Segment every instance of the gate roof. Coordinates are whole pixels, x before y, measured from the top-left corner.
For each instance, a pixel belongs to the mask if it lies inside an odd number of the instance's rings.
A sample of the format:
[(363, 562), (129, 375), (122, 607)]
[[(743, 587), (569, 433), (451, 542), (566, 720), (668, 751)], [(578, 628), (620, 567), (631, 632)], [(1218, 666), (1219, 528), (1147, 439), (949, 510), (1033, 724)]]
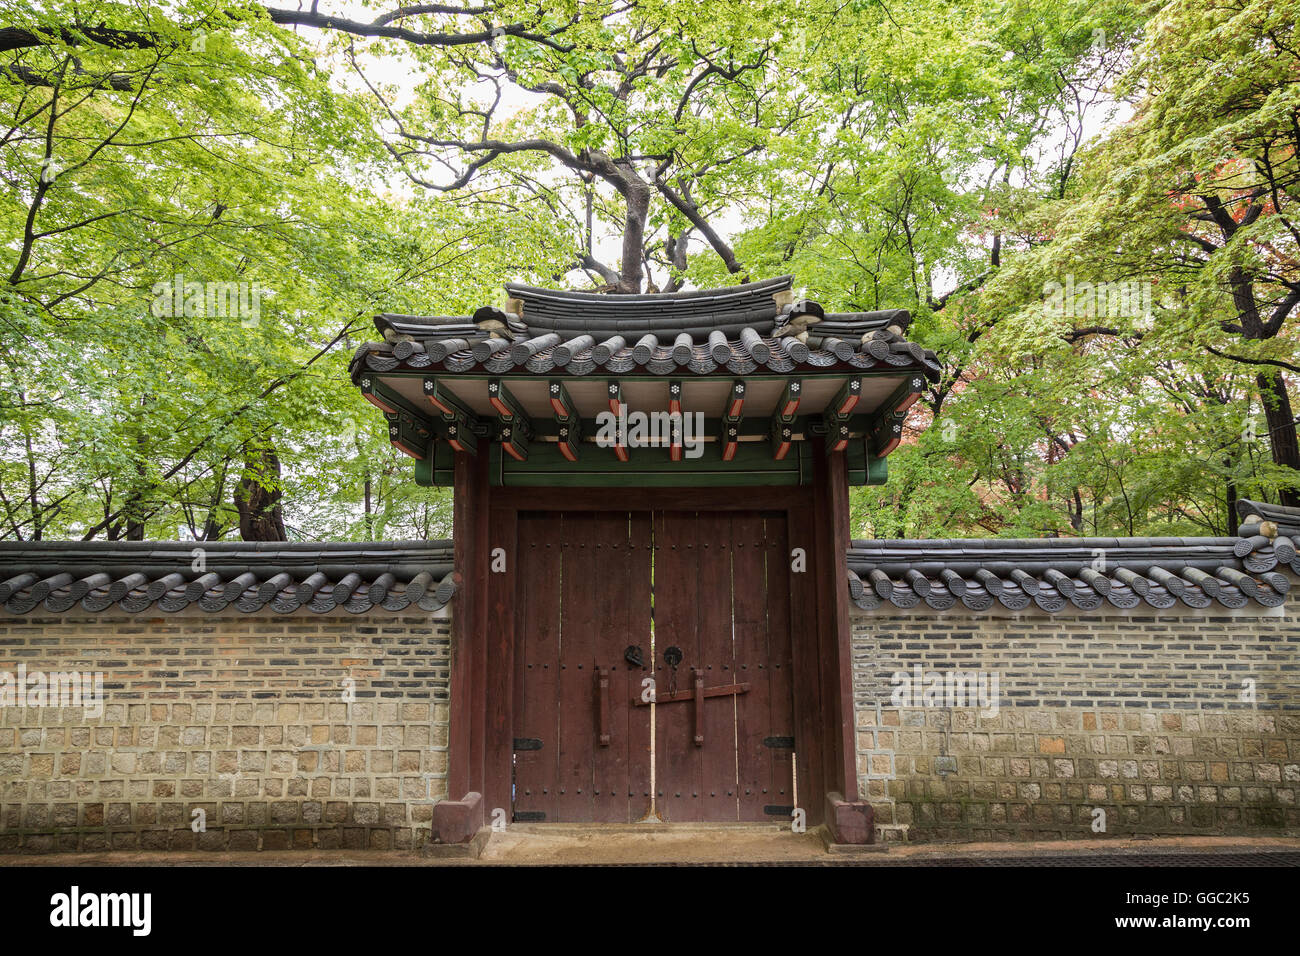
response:
[[(551, 484), (563, 473), (566, 483), (621, 483), (608, 467), (610, 458), (626, 465), (623, 484), (803, 484), (810, 469), (807, 439), (823, 437), (830, 452), (847, 452), (854, 484), (883, 482), (885, 457), (901, 440), (903, 415), (940, 369), (934, 354), (905, 338), (911, 315), (905, 310), (828, 313), (818, 302), (794, 296), (790, 275), (721, 289), (629, 296), (551, 290), (510, 283), (505, 308), (485, 306), (468, 316), (380, 314), (374, 322), (384, 341), (361, 345), (349, 365), (353, 383), (388, 416), (393, 444), (420, 462), (416, 478), (427, 484), (446, 484), (454, 451), (495, 455), (494, 479), (503, 484)], [(639, 448), (598, 442), (599, 418), (620, 408), (632, 413), (699, 414), (705, 425), (703, 442), (712, 448), (702, 456), (684, 455), (679, 442)]]

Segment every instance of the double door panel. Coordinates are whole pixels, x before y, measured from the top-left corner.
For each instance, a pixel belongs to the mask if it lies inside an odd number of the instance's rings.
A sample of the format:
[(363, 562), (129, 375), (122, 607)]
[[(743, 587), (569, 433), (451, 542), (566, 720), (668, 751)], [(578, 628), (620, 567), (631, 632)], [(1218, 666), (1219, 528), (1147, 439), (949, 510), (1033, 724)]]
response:
[(553, 822), (633, 822), (645, 818), (650, 808), (650, 728), (647, 715), (631, 703), (640, 692), (641, 669), (624, 658), (625, 646), (650, 644), (650, 521), (648, 513), (573, 513), (535, 515), (520, 513), (518, 523), (519, 596), (516, 631), (514, 819)]
[(754, 512), (663, 512), (523, 513), (519, 514), (515, 705), (515, 819), (554, 822), (636, 822), (654, 815), (667, 822), (709, 822), (787, 819), (795, 801), (788, 548), (784, 515)]

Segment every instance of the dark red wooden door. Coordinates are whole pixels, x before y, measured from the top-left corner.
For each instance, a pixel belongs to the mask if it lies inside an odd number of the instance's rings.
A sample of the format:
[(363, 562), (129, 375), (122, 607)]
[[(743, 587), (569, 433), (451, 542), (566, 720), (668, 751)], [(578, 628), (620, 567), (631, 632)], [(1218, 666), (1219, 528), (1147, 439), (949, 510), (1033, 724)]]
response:
[(792, 656), (790, 635), (789, 558), (784, 515), (752, 512), (659, 512), (654, 519), (655, 568), (656, 705), (656, 810), (665, 822), (699, 822), (789, 820), (794, 806)]
[(637, 822), (650, 811), (650, 730), (648, 712), (632, 703), (641, 694), (641, 680), (650, 674), (626, 659), (626, 650), (637, 647), (648, 668), (650, 661), (650, 518), (648, 513), (518, 514), (519, 596), (516, 621), (515, 746), (514, 819), (521, 821), (570, 822)]
[[(519, 576), (516, 634), (514, 820), (554, 822), (637, 822), (651, 814), (651, 762), (656, 779), (654, 811), (665, 822), (710, 822), (788, 819), (794, 804), (789, 555), (784, 515), (754, 512), (616, 512), (548, 514), (520, 512), (517, 523)], [(654, 677), (655, 707), (644, 704), (646, 679)], [(633, 648), (645, 663), (644, 669), (626, 658)], [(652, 758), (650, 735), (652, 711), (656, 727)]]

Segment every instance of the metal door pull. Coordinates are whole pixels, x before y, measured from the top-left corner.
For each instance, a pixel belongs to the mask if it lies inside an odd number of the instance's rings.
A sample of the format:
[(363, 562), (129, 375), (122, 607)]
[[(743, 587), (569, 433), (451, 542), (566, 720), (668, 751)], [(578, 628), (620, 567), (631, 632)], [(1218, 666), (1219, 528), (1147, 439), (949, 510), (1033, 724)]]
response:
[(598, 741), (601, 746), (609, 746), (611, 739), (609, 728), (609, 672), (607, 668), (599, 668), (597, 674), (598, 696), (599, 732)]

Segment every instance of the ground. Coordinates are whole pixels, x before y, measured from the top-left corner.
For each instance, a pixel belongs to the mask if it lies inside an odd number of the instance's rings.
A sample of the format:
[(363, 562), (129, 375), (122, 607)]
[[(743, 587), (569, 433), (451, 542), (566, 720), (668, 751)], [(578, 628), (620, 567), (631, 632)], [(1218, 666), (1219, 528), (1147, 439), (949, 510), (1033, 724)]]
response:
[(515, 825), (505, 832), (493, 834), (477, 860), (388, 851), (280, 851), (225, 853), (124, 852), (89, 854), (16, 855), (0, 858), (0, 866), (268, 866), (587, 865), (690, 864), (971, 866), (988, 865), (1084, 866), (1137, 865), (1174, 866), (1238, 865), (1300, 866), (1300, 838), (1212, 838), (1112, 839), (1088, 843), (1074, 842), (894, 845), (828, 853), (819, 831), (797, 834), (770, 826), (683, 826), (663, 829), (640, 826)]

